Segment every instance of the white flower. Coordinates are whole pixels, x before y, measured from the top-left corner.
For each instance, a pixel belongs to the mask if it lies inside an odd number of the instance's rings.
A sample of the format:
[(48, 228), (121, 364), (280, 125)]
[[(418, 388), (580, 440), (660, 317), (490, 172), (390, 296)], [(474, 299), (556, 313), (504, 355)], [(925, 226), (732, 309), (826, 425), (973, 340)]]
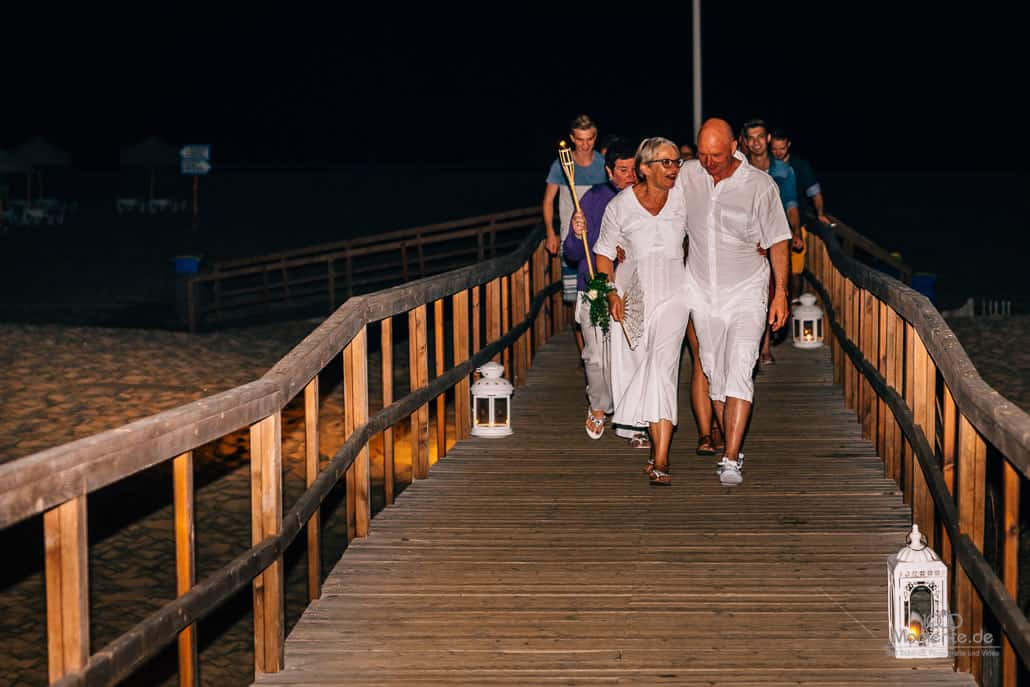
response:
[(596, 289), (590, 289), (586, 294), (589, 300), (594, 300), (598, 297), (598, 293)]

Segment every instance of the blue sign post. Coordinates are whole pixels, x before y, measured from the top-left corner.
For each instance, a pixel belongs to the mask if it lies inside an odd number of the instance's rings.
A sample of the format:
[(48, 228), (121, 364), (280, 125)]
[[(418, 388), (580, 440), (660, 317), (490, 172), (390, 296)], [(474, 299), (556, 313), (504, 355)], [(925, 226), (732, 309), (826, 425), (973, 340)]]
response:
[(208, 174), (211, 169), (211, 146), (207, 144), (191, 144), (183, 146), (180, 150), (180, 169), (182, 174), (193, 176), (193, 228), (196, 229), (198, 225), (198, 184), (199, 176)]

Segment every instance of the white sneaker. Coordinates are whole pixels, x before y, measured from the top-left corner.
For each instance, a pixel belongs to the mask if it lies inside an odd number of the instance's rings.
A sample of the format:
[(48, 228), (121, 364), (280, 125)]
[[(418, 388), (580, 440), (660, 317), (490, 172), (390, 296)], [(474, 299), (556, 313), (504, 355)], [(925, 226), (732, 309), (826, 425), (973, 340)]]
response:
[(733, 486), (741, 484), (743, 480), (742, 474), (743, 462), (742, 457), (737, 461), (732, 461), (724, 456), (718, 465), (718, 473), (721, 484), (728, 486)]
[[(725, 455), (716, 465), (716, 475), (721, 474), (724, 468), (724, 464), (732, 462)], [(737, 468), (741, 473), (743, 471), (744, 463), (744, 455), (741, 451), (736, 462)]]

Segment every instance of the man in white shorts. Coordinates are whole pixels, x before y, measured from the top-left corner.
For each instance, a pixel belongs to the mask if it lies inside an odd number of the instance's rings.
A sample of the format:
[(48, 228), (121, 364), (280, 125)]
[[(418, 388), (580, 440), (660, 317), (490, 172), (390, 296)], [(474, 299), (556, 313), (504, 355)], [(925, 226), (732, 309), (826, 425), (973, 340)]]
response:
[[(788, 316), (787, 291), (790, 230), (775, 181), (767, 174), (752, 167), (738, 150), (731, 126), (722, 119), (708, 119), (701, 128), (698, 139), (698, 160), (686, 162), (674, 188), (684, 195), (689, 245), (686, 275), (686, 295), (698, 338), (702, 367), (709, 382), (709, 393), (725, 435), (725, 452), (718, 466), (719, 481), (728, 486), (742, 483), (743, 454), (739, 451), (751, 411), (753, 395), (753, 371), (767, 322), (776, 330), (784, 325)], [(775, 277), (774, 293), (769, 304), (769, 262)], [(769, 252), (770, 262), (755, 250), (756, 244)]]

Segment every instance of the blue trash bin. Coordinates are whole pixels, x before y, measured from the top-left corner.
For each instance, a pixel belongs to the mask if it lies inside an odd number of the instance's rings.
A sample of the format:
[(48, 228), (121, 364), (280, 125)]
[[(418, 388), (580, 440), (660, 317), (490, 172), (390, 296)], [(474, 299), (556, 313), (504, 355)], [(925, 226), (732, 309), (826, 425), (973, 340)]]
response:
[(198, 272), (199, 268), (200, 257), (184, 255), (182, 256), (176, 256), (174, 259), (175, 272), (181, 274), (193, 274)]
[(924, 295), (933, 303), (935, 300), (935, 287), (936, 275), (932, 273), (919, 272), (913, 274), (911, 281), (911, 288)]

